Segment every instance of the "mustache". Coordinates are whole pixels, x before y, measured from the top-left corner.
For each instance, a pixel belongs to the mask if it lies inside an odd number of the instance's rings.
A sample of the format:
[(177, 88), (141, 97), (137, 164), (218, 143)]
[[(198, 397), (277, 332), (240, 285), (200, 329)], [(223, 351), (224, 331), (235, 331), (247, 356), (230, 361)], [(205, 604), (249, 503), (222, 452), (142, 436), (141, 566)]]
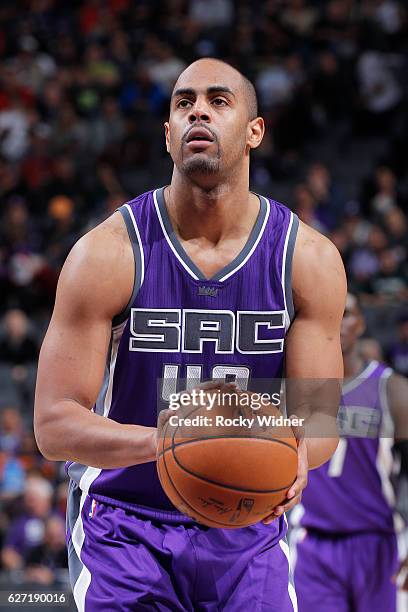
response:
[(201, 128), (209, 132), (212, 136), (214, 140), (214, 141), (218, 143), (218, 138), (216, 134), (208, 125), (200, 123), (200, 124), (195, 123), (189, 127), (187, 131), (183, 134), (182, 138), (182, 142), (186, 142), (190, 132), (193, 128)]

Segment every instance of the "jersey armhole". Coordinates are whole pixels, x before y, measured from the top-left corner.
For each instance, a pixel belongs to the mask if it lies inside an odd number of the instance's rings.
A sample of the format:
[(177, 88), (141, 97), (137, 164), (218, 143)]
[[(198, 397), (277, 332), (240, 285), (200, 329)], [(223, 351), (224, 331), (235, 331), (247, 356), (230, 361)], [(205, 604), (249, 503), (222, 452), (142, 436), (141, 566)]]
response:
[(382, 414), (388, 422), (388, 427), (391, 427), (394, 431), (394, 423), (392, 415), (390, 408), (388, 396), (388, 385), (389, 379), (393, 373), (393, 369), (387, 366), (382, 373), (379, 379), (379, 392), (380, 406)]
[(294, 250), (299, 226), (299, 218), (295, 213), (291, 212), (291, 215), (286, 237), (283, 255), (282, 270), (282, 283), (284, 294), (285, 305), (288, 317), (287, 328), (291, 325), (295, 316), (295, 312), (294, 305), (292, 287), (292, 266)]
[(130, 312), (131, 306), (135, 299), (137, 294), (141, 287), (144, 279), (144, 253), (140, 235), (135, 218), (129, 204), (124, 204), (116, 210), (121, 213), (125, 223), (134, 256), (134, 280), (132, 292), (130, 299), (124, 310), (113, 318), (112, 323), (112, 327), (115, 328), (123, 324), (128, 317)]

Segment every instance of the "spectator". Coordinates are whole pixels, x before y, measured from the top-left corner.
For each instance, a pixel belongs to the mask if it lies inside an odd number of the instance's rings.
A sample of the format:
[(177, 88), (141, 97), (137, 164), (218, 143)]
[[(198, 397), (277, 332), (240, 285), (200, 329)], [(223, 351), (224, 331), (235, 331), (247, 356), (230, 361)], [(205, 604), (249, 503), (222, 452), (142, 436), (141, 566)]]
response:
[(23, 424), (20, 411), (16, 408), (12, 407), (5, 407), (0, 414), (0, 451), (10, 454), (17, 454), (20, 449), (22, 441), (24, 430)]
[(383, 362), (383, 355), (380, 343), (376, 339), (372, 338), (362, 338), (359, 343), (359, 353), (367, 363), (373, 360)]
[(204, 27), (226, 27), (231, 25), (233, 17), (233, 2), (230, 0), (190, 0), (190, 17)]
[(31, 549), (27, 555), (26, 560), (26, 579), (30, 582), (46, 585), (51, 585), (57, 582), (63, 569), (67, 573), (67, 552), (65, 538), (65, 524), (63, 519), (58, 516), (51, 516), (45, 521), (44, 528), (44, 537), (43, 542)]
[(176, 56), (168, 44), (157, 41), (154, 47), (154, 54), (155, 56), (148, 69), (150, 77), (154, 83), (158, 85), (169, 99), (174, 85), (179, 75), (184, 69), (186, 66), (185, 62)]
[(12, 162), (16, 162), (22, 159), (27, 149), (28, 145), (29, 119), (26, 110), (17, 97), (10, 108), (0, 111), (0, 152), (6, 159)]
[(24, 565), (25, 560), (32, 549), (41, 544), (44, 538), (45, 524), (46, 519), (51, 515), (52, 488), (49, 482), (41, 477), (35, 476), (30, 476), (26, 482), (24, 493), (23, 508), (22, 514), (11, 522), (3, 549), (1, 553), (1, 557), (4, 568), (10, 570), (21, 569)]
[(317, 203), (313, 194), (306, 184), (299, 184), (295, 190), (295, 210), (301, 221), (324, 233), (325, 229), (318, 218), (317, 211)]
[(344, 206), (344, 202), (339, 187), (335, 185), (326, 164), (320, 162), (314, 164), (309, 168), (307, 176), (307, 186), (314, 197), (317, 205), (316, 214), (323, 226), (328, 229), (334, 229), (339, 223), (343, 216)]
[(6, 452), (0, 451), (0, 502), (4, 508), (4, 504), (9, 503), (17, 498), (23, 493), (26, 475), (24, 468), (20, 459), (12, 454)]
[(7, 312), (4, 318), (4, 333), (3, 337), (0, 341), (0, 360), (14, 366), (23, 366), (35, 362), (38, 356), (38, 343), (31, 331), (29, 325), (29, 321), (25, 313), (18, 309), (12, 309)]
[(381, 131), (390, 127), (390, 122), (398, 105), (401, 101), (403, 93), (400, 85), (393, 73), (391, 59), (384, 54), (377, 51), (370, 50), (362, 53), (358, 61), (357, 70), (361, 100), (360, 127), (364, 132), (365, 135), (378, 135)]

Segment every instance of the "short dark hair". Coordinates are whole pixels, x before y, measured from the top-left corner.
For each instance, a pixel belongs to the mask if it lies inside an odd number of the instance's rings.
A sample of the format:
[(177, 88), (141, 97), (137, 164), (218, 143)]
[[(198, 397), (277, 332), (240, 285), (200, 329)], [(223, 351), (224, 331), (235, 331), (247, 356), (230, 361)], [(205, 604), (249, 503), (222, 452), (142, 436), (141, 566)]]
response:
[(209, 57), (204, 57), (194, 61), (193, 64), (202, 60), (209, 60), (217, 62), (225, 65), (235, 70), (240, 76), (242, 80), (245, 95), (247, 103), (248, 113), (249, 119), (251, 120), (255, 119), (258, 115), (258, 105), (257, 94), (255, 88), (253, 84), (239, 69), (225, 61), (217, 58)]
[(254, 86), (252, 82), (244, 75), (239, 71), (241, 75), (244, 85), (247, 100), (248, 112), (250, 120), (255, 119), (258, 115), (258, 103), (256, 91)]

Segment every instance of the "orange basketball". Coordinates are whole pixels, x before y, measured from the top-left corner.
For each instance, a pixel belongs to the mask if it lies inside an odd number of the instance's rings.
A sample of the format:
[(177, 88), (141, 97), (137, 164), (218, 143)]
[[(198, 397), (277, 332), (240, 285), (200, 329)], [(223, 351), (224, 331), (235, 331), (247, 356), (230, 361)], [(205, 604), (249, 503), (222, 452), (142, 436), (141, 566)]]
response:
[[(284, 417), (271, 403), (256, 411), (241, 406), (236, 402), (229, 405), (216, 405), (209, 411), (206, 405), (190, 405), (180, 407), (166, 423), (159, 444), (157, 462), (158, 474), (164, 490), (171, 501), (178, 509), (198, 522), (211, 527), (226, 528), (244, 527), (260, 521), (285, 499), (288, 490), (295, 480), (297, 471), (297, 443), (291, 427), (280, 423)], [(254, 419), (251, 426), (244, 419)], [(254, 395), (239, 393), (240, 397)]]

